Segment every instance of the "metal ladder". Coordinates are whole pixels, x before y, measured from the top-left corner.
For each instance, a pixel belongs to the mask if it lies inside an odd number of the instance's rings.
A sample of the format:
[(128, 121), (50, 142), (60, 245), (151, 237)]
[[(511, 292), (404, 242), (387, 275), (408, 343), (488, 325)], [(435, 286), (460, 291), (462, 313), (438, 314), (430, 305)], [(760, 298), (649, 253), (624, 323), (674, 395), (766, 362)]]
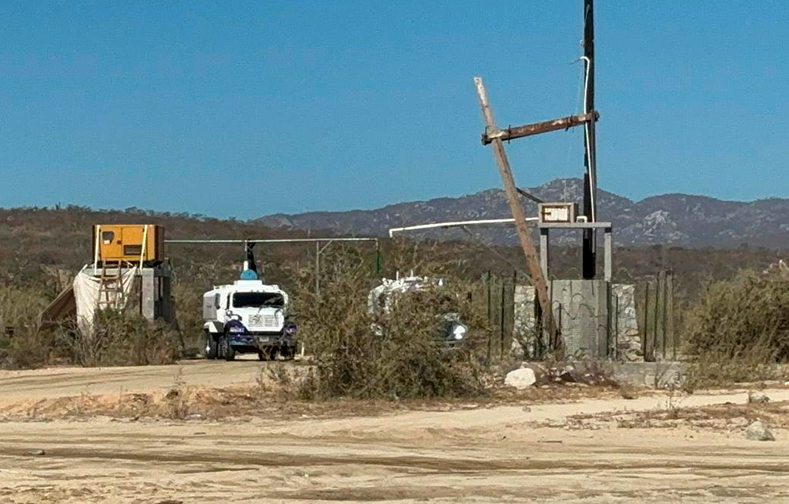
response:
[(108, 273), (106, 263), (102, 264), (101, 274), (99, 277), (99, 286), (96, 301), (96, 310), (101, 310), (107, 308), (119, 309), (124, 306), (123, 278), (122, 267), (120, 261), (114, 269), (116, 274), (112, 274), (112, 269)]

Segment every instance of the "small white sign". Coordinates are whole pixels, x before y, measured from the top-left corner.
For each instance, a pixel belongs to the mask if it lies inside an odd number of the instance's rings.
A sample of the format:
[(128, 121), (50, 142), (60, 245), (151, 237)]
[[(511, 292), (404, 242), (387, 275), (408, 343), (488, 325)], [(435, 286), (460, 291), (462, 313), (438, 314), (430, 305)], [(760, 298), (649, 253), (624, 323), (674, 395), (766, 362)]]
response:
[(546, 222), (569, 222), (569, 209), (566, 207), (546, 207), (544, 209), (543, 220)]

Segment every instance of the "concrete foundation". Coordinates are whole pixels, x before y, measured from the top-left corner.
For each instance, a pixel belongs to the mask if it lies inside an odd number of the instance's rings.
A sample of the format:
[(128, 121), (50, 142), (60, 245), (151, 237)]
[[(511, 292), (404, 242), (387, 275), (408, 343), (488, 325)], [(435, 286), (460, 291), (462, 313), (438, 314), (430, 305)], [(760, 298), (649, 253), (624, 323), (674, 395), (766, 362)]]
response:
[(662, 362), (611, 362), (601, 363), (604, 369), (610, 372), (611, 377), (621, 384), (628, 384), (652, 388), (669, 388), (679, 386), (683, 381), (687, 371), (685, 363), (680, 362), (664, 361)]
[[(638, 329), (635, 302), (635, 286), (626, 284), (611, 284), (603, 280), (555, 280), (549, 283), (554, 310), (554, 317), (561, 328), (569, 358), (591, 357), (597, 359), (609, 359), (627, 361), (641, 361), (641, 339)], [(535, 292), (533, 286), (516, 286), (514, 296), (514, 333), (513, 352), (527, 358), (541, 358), (535, 323)]]
[(687, 371), (687, 367), (685, 363), (673, 361), (653, 362), (631, 362), (627, 363), (602, 360), (582, 359), (584, 360), (571, 360), (555, 363), (549, 368), (545, 362), (523, 362), (521, 367), (531, 370), (536, 379), (532, 384), (539, 385), (557, 382), (575, 381), (589, 384), (604, 383), (609, 380), (613, 380), (621, 385), (630, 385), (655, 389), (666, 389), (680, 386), (684, 381)]
[(609, 283), (604, 280), (554, 280), (549, 283), (549, 293), (552, 300), (554, 319), (560, 328), (565, 347), (565, 355), (569, 358), (589, 357), (594, 358), (606, 358), (609, 354), (610, 341), (609, 328)]
[(611, 333), (614, 337), (615, 354), (611, 356), (616, 360), (628, 362), (643, 361), (642, 340), (638, 325), (635, 296), (635, 284), (611, 284), (611, 304), (612, 322)]

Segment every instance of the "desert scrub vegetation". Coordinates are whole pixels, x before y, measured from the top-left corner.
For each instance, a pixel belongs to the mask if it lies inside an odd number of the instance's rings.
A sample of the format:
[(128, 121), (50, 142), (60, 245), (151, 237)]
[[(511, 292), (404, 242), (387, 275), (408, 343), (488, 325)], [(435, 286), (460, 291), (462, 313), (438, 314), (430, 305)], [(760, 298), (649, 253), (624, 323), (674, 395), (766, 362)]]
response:
[(93, 330), (87, 334), (76, 330), (60, 330), (58, 334), (59, 342), (70, 361), (86, 367), (104, 366), (166, 364), (174, 363), (181, 354), (182, 348), (180, 338), (176, 330), (163, 321), (150, 322), (137, 313), (131, 313), (118, 310), (105, 309), (96, 313)]
[(180, 354), (181, 345), (178, 333), (163, 323), (150, 323), (140, 316), (132, 313), (107, 310), (98, 313), (92, 334), (82, 335), (72, 321), (43, 327), (38, 319), (39, 314), (47, 304), (46, 297), (32, 288), (0, 287), (0, 367), (13, 369), (34, 368), (61, 362), (78, 364), (83, 366), (156, 364), (173, 362)]
[(50, 361), (55, 350), (55, 340), (53, 335), (44, 333), (41, 329), (37, 319), (38, 314), (46, 305), (46, 300), (40, 293), (29, 287), (0, 286), (0, 366), (8, 368), (35, 368), (46, 364)]
[(789, 278), (780, 272), (759, 273), (749, 270), (740, 272), (734, 279), (710, 283), (696, 304), (691, 306), (685, 320), (686, 352), (692, 363), (687, 382), (699, 386), (723, 385), (735, 381), (754, 381), (785, 378), (783, 368), (777, 365), (789, 361)]
[(366, 399), (399, 399), (470, 396), (482, 393), (481, 367), (475, 359), (471, 347), (449, 350), (439, 336), (440, 314), (448, 308), (444, 304), (450, 299), (458, 303), (455, 308), (462, 316), (470, 311), (462, 295), (457, 296), (457, 289), (433, 288), (413, 295), (401, 295), (384, 317), (373, 317), (368, 308), (368, 293), (376, 282), (370, 273), (364, 256), (355, 250), (337, 248), (321, 273), (321, 292), (318, 296), (312, 287), (315, 276), (308, 270), (303, 271), (298, 285), (295, 306), (303, 342), (315, 359), (312, 371), (295, 385), (302, 398), (315, 399), (349, 398)]
[[(366, 311), (367, 292), (376, 282), (374, 257), (369, 246), (356, 248), (356, 255), (334, 243), (321, 260), (321, 297), (314, 295), (314, 249), (299, 243), (257, 249), (266, 282), (279, 284), (289, 292), (296, 304), (300, 334), (308, 353), (319, 352), (317, 372), (331, 373), (335, 387), (304, 389), (329, 396), (379, 394), (393, 382), (355, 360), (352, 342), (356, 341), (365, 350), (391, 355), (396, 361), (389, 369), (402, 370), (406, 361), (422, 372), (417, 381), (431, 384), (426, 394), (440, 394), (460, 376), (458, 383), (476, 385), (474, 375), (478, 369), (476, 356), (484, 354), (486, 317), (481, 313), (483, 294), (469, 279), (479, 279), (490, 270), (494, 276), (511, 277), (513, 265), (523, 260), (520, 247), (495, 247), (500, 257), (470, 241), (380, 240), (386, 277), (393, 278), (396, 271), (443, 276), (459, 295), (461, 319), (469, 325), (471, 349), (458, 356), (417, 350), (418, 345), (432, 345), (434, 341), (417, 339), (416, 332), (427, 334), (431, 319), (398, 306), (396, 310), (405, 312), (388, 325), (386, 342), (368, 340), (371, 321)], [(141, 334), (137, 343), (126, 340), (113, 343), (108, 348), (76, 350), (81, 345), (66, 337), (74, 331), (66, 326), (53, 329), (39, 328), (36, 317), (67, 282), (91, 257), (91, 225), (104, 222), (129, 223), (148, 222), (165, 226), (167, 238), (307, 238), (307, 231), (272, 229), (257, 222), (137, 209), (99, 211), (76, 206), (49, 208), (22, 208), (0, 209), (0, 342), (0, 367), (34, 367), (57, 362), (110, 364), (110, 355), (117, 354), (119, 363), (167, 362), (169, 352), (155, 349)], [(685, 249), (673, 247), (618, 247), (615, 259), (615, 281), (632, 283), (660, 269), (673, 269), (682, 286), (683, 300), (692, 304), (701, 297), (701, 280), (709, 276), (718, 281), (732, 277), (742, 267), (765, 268), (781, 256), (781, 251), (761, 248), (715, 249)], [(220, 246), (168, 245), (167, 252), (175, 271), (173, 290), (185, 348), (202, 346), (201, 295), (213, 285), (236, 280), (243, 256), (237, 245)], [(717, 331), (735, 332), (715, 322), (717, 314), (692, 328), (692, 358), (698, 367), (734, 376), (738, 362), (759, 362), (768, 375), (774, 364), (789, 358), (774, 348), (781, 335), (759, 330), (751, 333), (768, 334), (769, 344), (759, 345), (763, 352), (741, 344), (727, 347), (715, 339)], [(577, 247), (555, 247), (552, 270), (559, 276), (577, 276)], [(348, 376), (376, 377), (365, 391), (343, 385), (341, 377)], [(358, 268), (358, 278), (347, 280), (347, 294), (333, 295), (350, 268)], [(138, 322), (129, 321), (116, 327), (143, 334)], [(392, 394), (408, 396), (411, 385), (399, 383)], [(405, 329), (414, 332), (414, 341), (388, 343), (405, 337)], [(334, 268), (335, 260), (356, 260)], [(15, 328), (12, 338), (2, 330), (7, 326)], [(445, 363), (458, 367), (447, 376)], [(341, 353), (331, 352), (332, 345), (342, 345)], [(473, 291), (475, 304), (464, 297)], [(340, 332), (348, 327), (350, 335), (343, 337)], [(145, 331), (164, 331), (156, 326)], [(780, 309), (768, 316), (779, 317)], [(718, 310), (727, 316), (732, 310)], [(408, 362), (406, 354), (416, 356)]]

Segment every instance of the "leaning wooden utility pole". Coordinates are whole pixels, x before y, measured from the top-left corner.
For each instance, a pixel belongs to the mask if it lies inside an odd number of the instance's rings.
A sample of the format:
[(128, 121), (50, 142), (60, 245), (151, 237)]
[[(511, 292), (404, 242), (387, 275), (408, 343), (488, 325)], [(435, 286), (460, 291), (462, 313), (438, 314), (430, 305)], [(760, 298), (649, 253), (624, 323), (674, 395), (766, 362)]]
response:
[[(584, 190), (582, 212), (588, 222), (595, 222), (597, 218), (597, 183), (596, 158), (595, 121), (590, 121), (585, 124), (584, 133), (584, 157), (585, 173), (583, 183)], [(593, 0), (584, 0), (584, 38), (583, 42), (584, 52), (583, 58), (585, 67), (584, 90), (584, 108), (583, 113), (587, 114), (594, 110), (594, 31)], [(584, 279), (591, 279), (595, 277), (596, 271), (596, 237), (594, 229), (585, 229), (583, 233), (582, 256), (582, 275)]]
[(505, 191), (524, 253), (530, 278), (535, 288), (540, 306), (544, 324), (549, 336), (550, 341), (559, 343), (556, 350), (561, 351), (561, 346), (556, 326), (553, 321), (553, 314), (546, 281), (533, 243), (527, 227), (526, 218), (518, 197), (518, 192), (500, 135), (502, 131), (497, 128), (484, 85), (480, 77), (475, 77), (474, 80), (486, 126), (486, 132), (482, 139), (489, 138), (504, 186)]

